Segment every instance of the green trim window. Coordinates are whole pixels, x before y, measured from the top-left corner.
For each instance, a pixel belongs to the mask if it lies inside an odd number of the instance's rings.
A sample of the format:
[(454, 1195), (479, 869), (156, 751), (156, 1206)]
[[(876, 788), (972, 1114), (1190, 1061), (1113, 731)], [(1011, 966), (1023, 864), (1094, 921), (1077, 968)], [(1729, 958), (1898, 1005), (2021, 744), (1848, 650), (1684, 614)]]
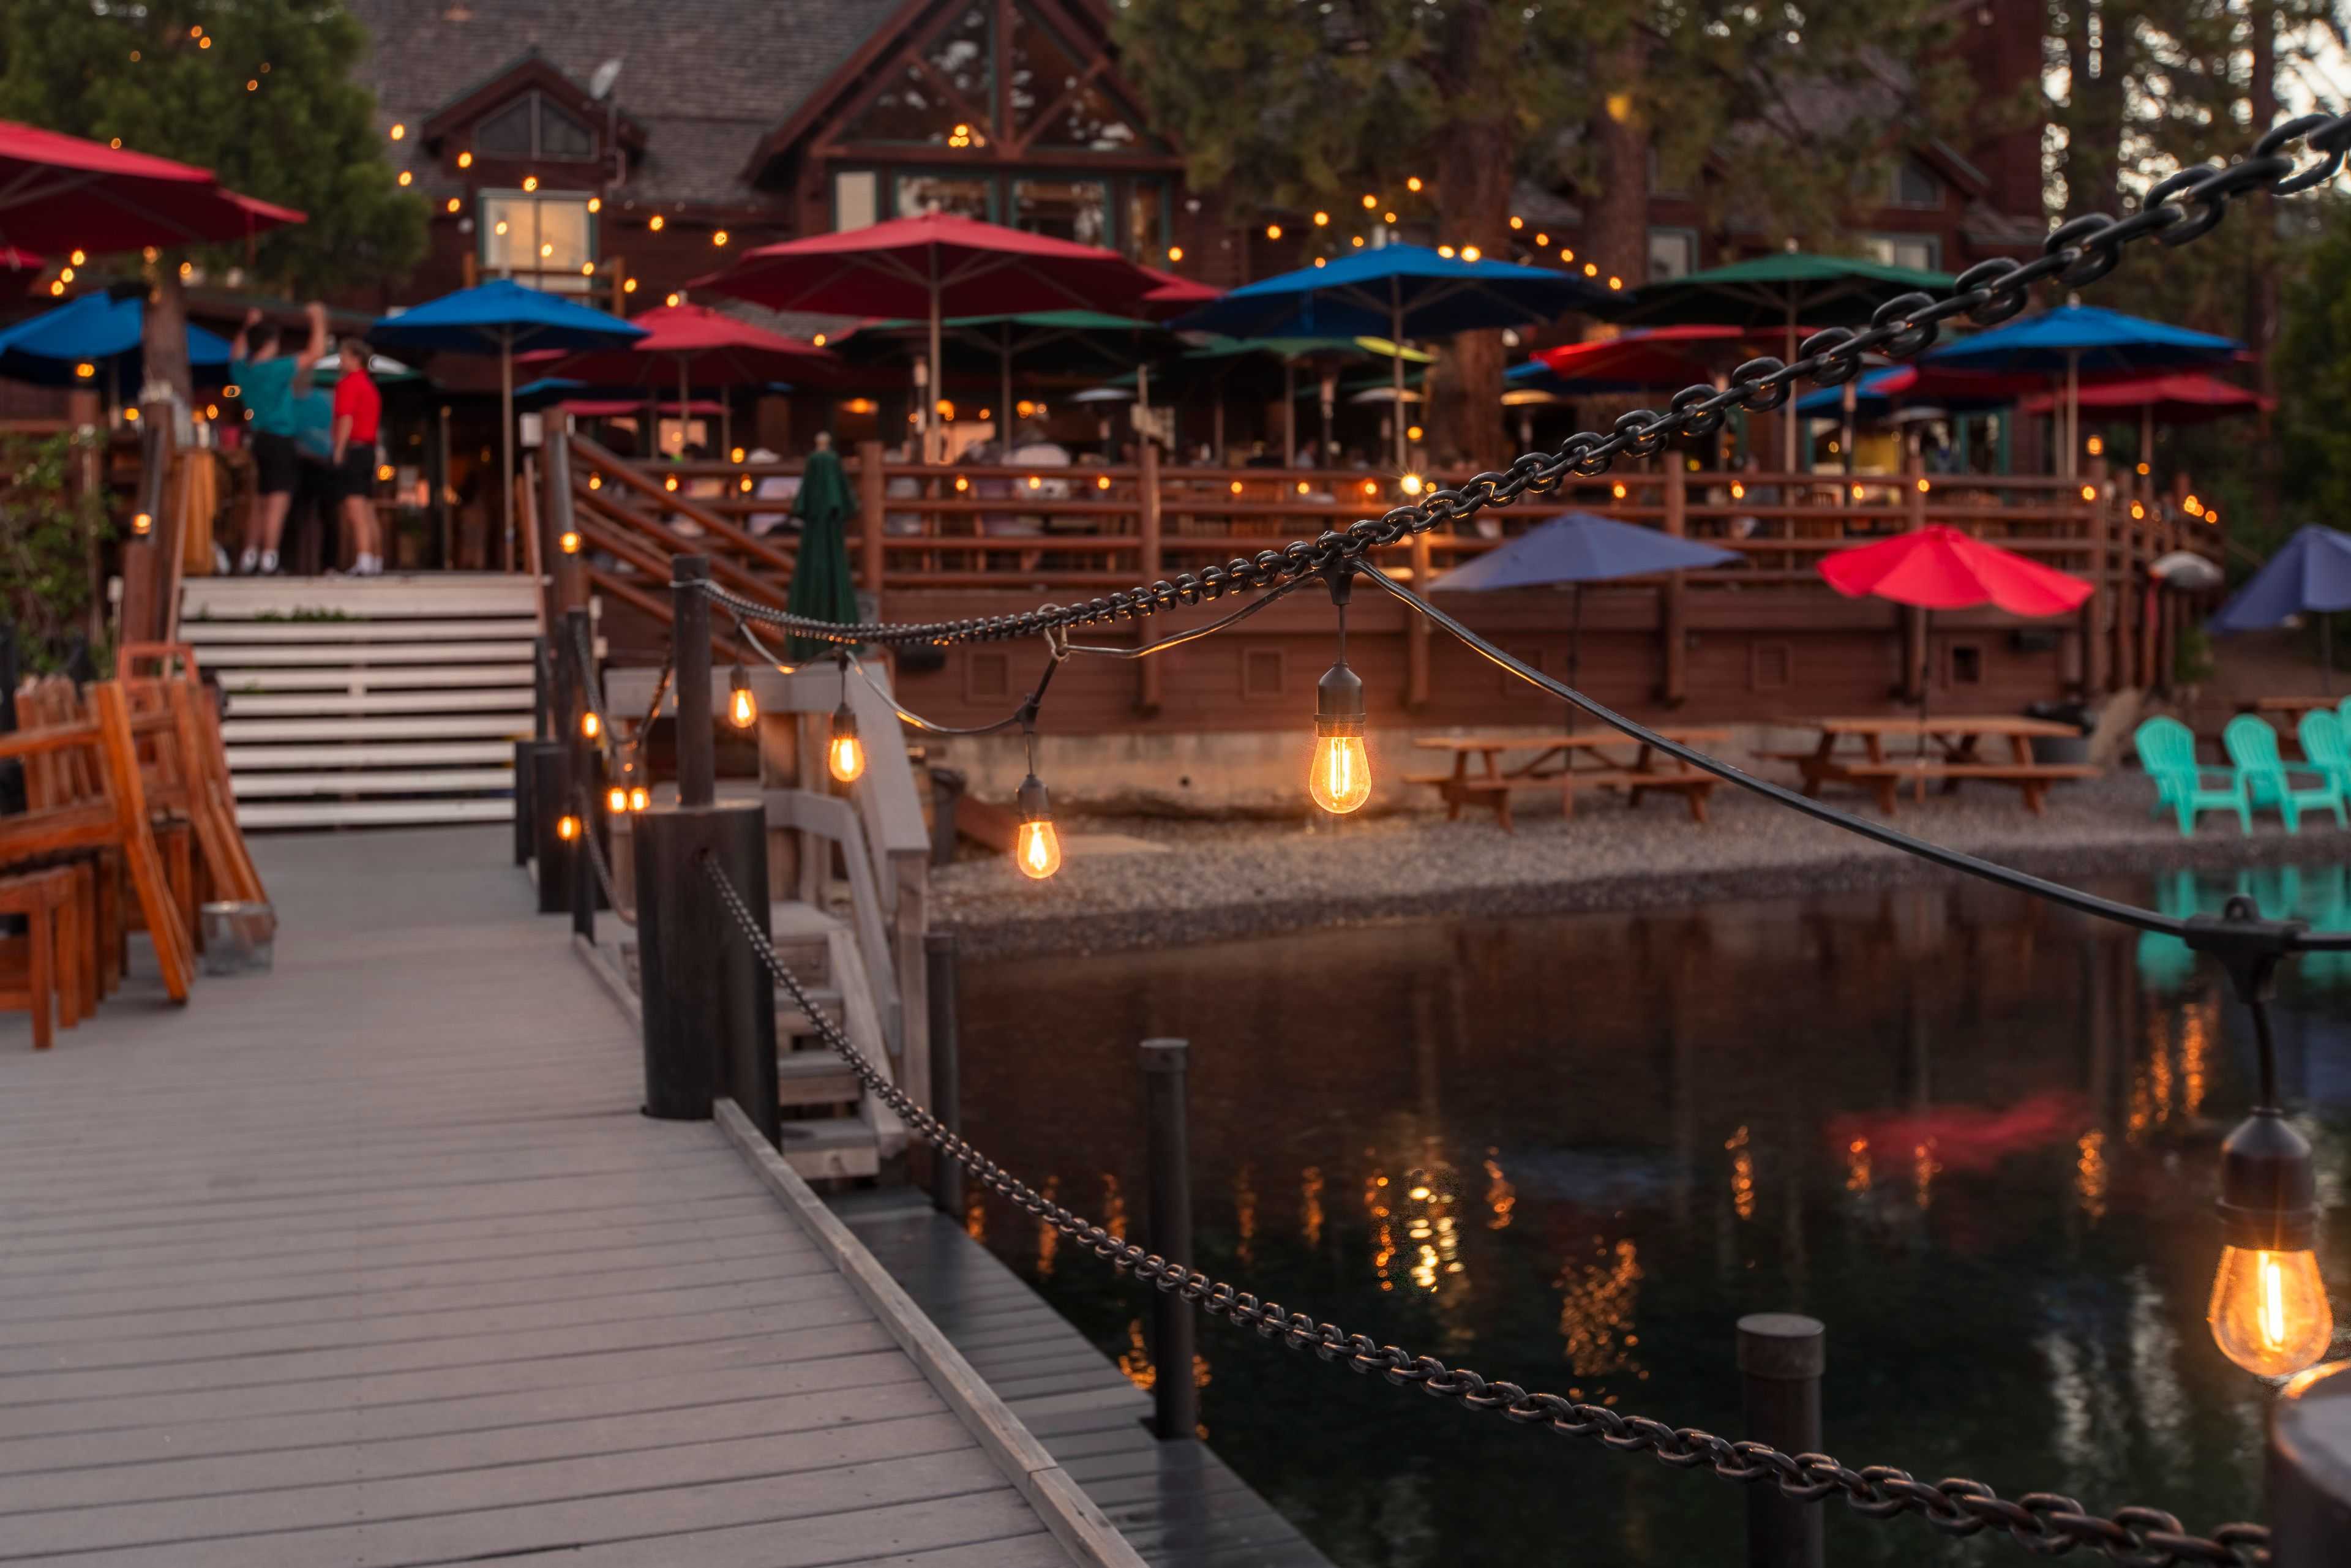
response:
[(591, 271), (598, 258), (596, 220), (588, 208), (589, 193), (507, 191), (485, 191), (479, 195), (476, 220), (479, 266), (485, 276), (504, 277), (553, 293), (586, 293), (592, 286)]

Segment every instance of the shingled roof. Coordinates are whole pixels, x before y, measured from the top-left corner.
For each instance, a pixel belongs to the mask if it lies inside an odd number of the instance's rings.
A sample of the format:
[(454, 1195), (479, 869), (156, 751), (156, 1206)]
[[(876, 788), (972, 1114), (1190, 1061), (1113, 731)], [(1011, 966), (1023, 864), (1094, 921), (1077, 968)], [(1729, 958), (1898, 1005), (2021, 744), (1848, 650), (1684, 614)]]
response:
[(750, 197), (742, 172), (761, 137), (789, 118), (902, 4), (900, 0), (349, 0), (350, 9), (371, 35), (371, 47), (359, 76), (376, 93), (379, 122), (418, 124), (502, 68), (533, 53), (583, 86), (607, 58), (624, 62), (616, 94), (622, 108), (647, 130), (647, 144), (629, 186), (639, 200), (735, 203)]

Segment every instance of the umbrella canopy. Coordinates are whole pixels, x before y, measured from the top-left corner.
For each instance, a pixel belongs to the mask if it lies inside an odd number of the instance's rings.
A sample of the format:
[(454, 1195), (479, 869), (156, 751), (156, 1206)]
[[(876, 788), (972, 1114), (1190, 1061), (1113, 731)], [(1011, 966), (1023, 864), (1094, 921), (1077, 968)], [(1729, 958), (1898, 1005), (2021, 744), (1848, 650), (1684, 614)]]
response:
[(646, 310), (629, 322), (645, 334), (624, 346), (601, 348), (569, 357), (549, 367), (553, 373), (600, 387), (700, 387), (829, 382), (837, 378), (840, 361), (830, 351), (702, 306), (682, 304)]
[(2176, 550), (2157, 558), (2147, 569), (2151, 578), (2168, 587), (2186, 591), (2204, 591), (2220, 587), (2225, 581), (2225, 575), (2219, 564), (2208, 557), (2189, 550)]
[(1740, 559), (1738, 553), (1591, 514), (1577, 512), (1562, 516), (1434, 580), (1431, 591), (1483, 591), (1618, 580), (1730, 564)]
[[(136, 297), (117, 299), (103, 292), (88, 294), (0, 331), (0, 377), (53, 385), (98, 384), (110, 387), (139, 375), (143, 324), (143, 302)], [(186, 331), (191, 366), (218, 370), (229, 362), (229, 344), (213, 332), (191, 323)]]
[(367, 336), (378, 347), (409, 352), (495, 353), (500, 360), (504, 477), (502, 495), (508, 559), (513, 559), (514, 453), (514, 360), (517, 350), (597, 350), (625, 346), (647, 336), (643, 328), (554, 294), (500, 279), (461, 290), (375, 321)]
[[(1953, 280), (1948, 275), (1848, 257), (1782, 251), (1640, 287), (1614, 318), (1626, 325), (1724, 324), (1756, 329), (1776, 329), (1783, 340), (1783, 360), (1796, 359), (1801, 321), (1819, 327), (1864, 325), (1878, 307), (1906, 293), (1947, 291)], [(1782, 415), (1784, 465), (1791, 473), (1796, 469), (1796, 417)]]
[(1732, 342), (1750, 334), (1739, 328), (1696, 324), (1625, 331), (1614, 337), (1558, 346), (1536, 352), (1529, 361), (1544, 367), (1557, 382), (1572, 391), (1583, 382), (1611, 391), (1621, 387), (1685, 386), (1709, 381), (1710, 371), (1687, 350), (1698, 345)]
[[(1863, 419), (1884, 419), (1904, 404), (1927, 403), (1951, 412), (1977, 412), (2006, 406), (2034, 382), (2031, 379), (1992, 374), (1923, 369), (1914, 365), (1898, 365), (1865, 373), (1854, 382), (1855, 413)], [(1795, 400), (1800, 415), (1832, 418), (1844, 413), (1844, 386), (1820, 388)]]
[(301, 214), (225, 190), (210, 171), (10, 121), (0, 121), (0, 243), (32, 252), (59, 253), (78, 248), (94, 252), (238, 240), (279, 225), (304, 221)]
[(2351, 534), (2310, 525), (2298, 530), (2208, 622), (2209, 630), (2220, 634), (2271, 628), (2295, 615), (2351, 610)]
[[(1603, 306), (1614, 298), (1610, 292), (1562, 271), (1499, 261), (1466, 260), (1422, 246), (1391, 245), (1252, 283), (1174, 321), (1176, 329), (1211, 331), (1238, 337), (1380, 335), (1396, 342), (1463, 331), (1546, 323), (1567, 312)], [(1405, 465), (1404, 421), (1391, 418), (1395, 465)], [(1402, 402), (1403, 363), (1396, 361), (1392, 374), (1394, 396)]]
[[(2085, 383), (2077, 392), (2077, 406), (2085, 410), (2143, 411), (2155, 421), (2168, 423), (2192, 423), (2274, 408), (2274, 401), (2209, 374), (2190, 371)], [(2019, 401), (2020, 413), (2046, 414), (2054, 412), (2059, 401), (2053, 392), (2045, 392)]]
[[(839, 456), (829, 448), (820, 447), (810, 455), (791, 513), (801, 521), (801, 538), (788, 593), (788, 609), (795, 614), (838, 624), (854, 623), (860, 617), (846, 543), (846, 523), (856, 512), (856, 504)], [(794, 664), (817, 657), (832, 645), (818, 640), (794, 637), (786, 641), (785, 656)]]
[(2043, 618), (2075, 610), (2094, 591), (2091, 582), (1976, 539), (1956, 528), (1935, 525), (1873, 544), (1837, 550), (1823, 558), (1817, 570), (1834, 590), (1848, 597), (1872, 596), (1925, 609), (1957, 609), (1990, 604), (2014, 614)]
[[(1096, 375), (1144, 370), (1153, 360), (1181, 350), (1184, 341), (1153, 320), (1088, 310), (1054, 310), (943, 319), (934, 342), (945, 365), (935, 385), (944, 396), (949, 373), (961, 377), (987, 376), (997, 382), (997, 440), (1008, 450), (1012, 442), (1014, 364), (1033, 373)], [(920, 346), (927, 323), (911, 319), (865, 322), (840, 342), (841, 355), (852, 364), (906, 359)]]
[(1186, 312), (1221, 297), (1223, 290), (1155, 268), (1143, 267), (1139, 269), (1156, 282), (1154, 287), (1143, 296), (1136, 308), (1139, 313), (1158, 319)]

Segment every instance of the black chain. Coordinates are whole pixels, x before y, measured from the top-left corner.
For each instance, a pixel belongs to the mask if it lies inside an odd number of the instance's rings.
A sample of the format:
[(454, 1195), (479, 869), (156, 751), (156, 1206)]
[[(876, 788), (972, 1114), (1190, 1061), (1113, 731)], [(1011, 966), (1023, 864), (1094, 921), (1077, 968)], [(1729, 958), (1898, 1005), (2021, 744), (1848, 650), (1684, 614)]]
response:
[(2183, 1563), (2246, 1568), (2270, 1563), (2267, 1527), (2250, 1523), (2223, 1524), (2209, 1537), (2188, 1534), (2176, 1516), (2156, 1509), (2125, 1508), (2109, 1516), (2092, 1515), (2072, 1498), (2037, 1491), (2010, 1501), (1981, 1482), (1956, 1478), (1928, 1484), (1892, 1466), (1852, 1469), (1824, 1454), (1787, 1455), (1761, 1443), (1729, 1439), (1499, 1381), (1290, 1312), (1112, 1234), (1015, 1177), (936, 1119), (887, 1078), (809, 998), (716, 862), (704, 854), (698, 862), (735, 918), (754, 954), (862, 1084), (927, 1143), (959, 1164), (967, 1175), (1102, 1260), (1235, 1324), (1367, 1374), (1562, 1436), (1588, 1437), (1619, 1452), (1646, 1451), (1677, 1469), (1708, 1466), (1719, 1478), (1750, 1484), (1771, 1479), (1786, 1497), (1809, 1503), (1839, 1495), (1853, 1511), (1876, 1520), (1916, 1511), (1946, 1535), (1967, 1536), (1997, 1525), (2032, 1551), (2053, 1556), (2085, 1543), (2134, 1568), (2168, 1568)]
[(610, 714), (605, 710), (589, 636), (584, 621), (572, 624), (572, 655), (580, 682), (579, 692), (585, 708), (600, 716), (596, 743), (609, 777), (620, 778), (624, 770), (613, 735)]
[(586, 849), (588, 858), (611, 913), (622, 925), (634, 928), (637, 923), (635, 915), (625, 906), (617, 889), (611, 871), (595, 833), (589, 826), (593, 821), (583, 800), (580, 809), (581, 831), (580, 837)]
[[(1556, 488), (1569, 477), (1595, 478), (1609, 472), (1616, 456), (1654, 455), (1672, 437), (1710, 434), (1733, 409), (1766, 413), (1785, 404), (1799, 381), (1840, 386), (1862, 373), (1865, 354), (1899, 361), (1917, 356), (1938, 340), (1942, 323), (1964, 316), (1980, 326), (2006, 320), (2027, 308), (2030, 287), (2047, 279), (2075, 289), (2103, 277), (2120, 264), (2126, 246), (2152, 238), (2171, 248), (2199, 237), (2220, 223), (2233, 200), (2258, 192), (2286, 196), (2324, 183), (2340, 169), (2351, 142), (2351, 116), (2309, 114), (2275, 125), (2236, 163), (2185, 169), (2150, 188), (2138, 212), (2125, 219), (2085, 214), (2052, 231), (2033, 261), (1991, 258), (1961, 273), (1945, 298), (1917, 291), (1885, 302), (1865, 329), (1827, 329), (1805, 340), (1793, 364), (1763, 356), (1739, 366), (1724, 387), (1693, 385), (1674, 395), (1666, 412), (1638, 409), (1619, 416), (1610, 433), (1576, 433), (1554, 451), (1524, 454), (1503, 470), (1479, 474), (1463, 485), (1306, 540), (1076, 603), (1002, 615), (927, 622), (837, 624), (777, 611), (707, 584), (705, 591), (737, 613), (824, 642), (941, 645), (1018, 637), (1128, 620), (1323, 574), (1408, 537)], [(2298, 141), (2321, 156), (2300, 169), (2287, 150)]]

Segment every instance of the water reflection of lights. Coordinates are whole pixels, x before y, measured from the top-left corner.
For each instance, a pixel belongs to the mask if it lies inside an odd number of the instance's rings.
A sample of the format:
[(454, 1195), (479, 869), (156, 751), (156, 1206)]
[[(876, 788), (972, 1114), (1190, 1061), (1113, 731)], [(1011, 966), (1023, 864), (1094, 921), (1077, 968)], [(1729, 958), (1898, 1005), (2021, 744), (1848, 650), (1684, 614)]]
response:
[(1846, 1146), (1846, 1170), (1845, 1187), (1848, 1192), (1865, 1194), (1872, 1190), (1874, 1180), (1870, 1145), (1866, 1138), (1855, 1137)]
[[(1555, 1283), (1562, 1297), (1559, 1322), (1564, 1356), (1574, 1375), (1593, 1379), (1629, 1371), (1641, 1380), (1648, 1376), (1629, 1354), (1640, 1343), (1634, 1324), (1641, 1278), (1636, 1243), (1628, 1238), (1612, 1244), (1594, 1237), (1593, 1261), (1568, 1264)], [(1580, 1392), (1571, 1391), (1571, 1397), (1583, 1397)]]
[(1498, 1151), (1489, 1148), (1483, 1166), (1489, 1180), (1486, 1202), (1489, 1214), (1487, 1228), (1497, 1231), (1508, 1228), (1512, 1221), (1516, 1202), (1516, 1188), (1505, 1178), (1502, 1169), (1494, 1156)]
[(985, 1197), (983, 1190), (974, 1189), (967, 1197), (965, 1218), (965, 1227), (968, 1235), (976, 1241), (985, 1242), (987, 1234)]
[(2210, 1083), (2209, 1060), (2217, 1029), (2219, 1002), (2209, 998), (2184, 1009), (2182, 1016), (2181, 1063), (2180, 1079), (2184, 1112), (2190, 1119), (2199, 1116)]
[(1237, 1237), (1237, 1258), (1244, 1264), (1254, 1263), (1254, 1238), (1257, 1228), (1257, 1196), (1254, 1189), (1252, 1168), (1245, 1163), (1237, 1171), (1234, 1181), (1235, 1219)]
[(1392, 1213), (1386, 1199), (1389, 1180), (1385, 1174), (1375, 1172), (1366, 1179), (1364, 1193), (1365, 1209), (1372, 1225), (1373, 1267), (1381, 1291), (1392, 1291), (1394, 1285), (1391, 1271), (1396, 1250), (1392, 1222)]
[(2127, 1122), (2127, 1138), (2135, 1144), (2153, 1129), (2169, 1123), (2175, 1114), (2175, 1079), (2170, 1052), (2170, 1042), (2164, 1020), (2158, 1016), (2149, 1021), (2150, 1050), (2142, 1070), (2134, 1074)]
[[(1050, 1279), (1053, 1272), (1061, 1233), (1050, 1220), (1040, 1218), (1038, 1222), (1036, 1269), (1039, 1277)], [(1048, 1176), (1043, 1184), (1041, 1193), (1048, 1205), (1054, 1204), (1058, 1196), (1058, 1177)]]
[(1944, 1168), (1936, 1159), (1934, 1140), (1930, 1138), (1915, 1145), (1913, 1152), (1914, 1199), (1917, 1207), (1923, 1212), (1931, 1207), (1933, 1177)]
[[(1157, 1369), (1148, 1351), (1141, 1318), (1130, 1320), (1127, 1348), (1117, 1356), (1118, 1368), (1138, 1389), (1148, 1393), (1156, 1385)], [(1211, 1381), (1209, 1362), (1196, 1353), (1193, 1364), (1193, 1381), (1196, 1388), (1206, 1389)], [(1204, 1424), (1196, 1429), (1196, 1436), (1204, 1439), (1208, 1434)]]
[(1723, 1146), (1732, 1154), (1731, 1194), (1734, 1209), (1740, 1220), (1752, 1219), (1756, 1207), (1754, 1166), (1749, 1129), (1742, 1124)]
[(1110, 1234), (1123, 1238), (1128, 1237), (1128, 1216), (1120, 1182), (1115, 1175), (1104, 1173), (1102, 1176), (1102, 1226)]
[(1324, 1186), (1324, 1178), (1319, 1166), (1307, 1166), (1301, 1175), (1301, 1216), (1302, 1238), (1309, 1248), (1318, 1246), (1322, 1237), (1324, 1217), (1322, 1197)]
[(2077, 1143), (2075, 1182), (2077, 1199), (2084, 1212), (2094, 1224), (2105, 1215), (2109, 1174), (2105, 1155), (2105, 1133), (2095, 1129), (2083, 1134)]

